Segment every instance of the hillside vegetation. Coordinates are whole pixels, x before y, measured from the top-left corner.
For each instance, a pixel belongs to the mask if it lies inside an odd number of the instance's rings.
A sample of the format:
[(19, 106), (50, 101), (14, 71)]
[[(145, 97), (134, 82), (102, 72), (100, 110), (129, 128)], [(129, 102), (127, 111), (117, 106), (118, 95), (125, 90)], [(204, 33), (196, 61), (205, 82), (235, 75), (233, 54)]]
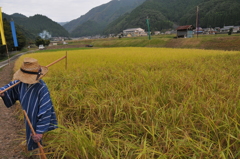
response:
[(177, 39), (173, 38), (177, 35), (172, 34), (174, 35), (162, 35), (152, 36), (151, 40), (149, 40), (147, 36), (142, 37), (120, 38), (94, 39), (85, 40), (69, 41), (69, 45), (74, 45), (72, 46), (79, 45), (83, 46), (88, 45), (92, 45), (95, 47), (127, 47), (131, 46), (132, 47), (157, 47), (178, 48), (189, 48), (202, 49), (223, 50), (240, 50), (240, 34), (233, 34), (230, 36), (226, 34), (206, 35), (198, 35), (198, 38), (196, 35), (192, 38), (179, 38)]
[(112, 22), (106, 29), (103, 33), (120, 33), (123, 29), (131, 28), (140, 27), (147, 30), (146, 20), (147, 16), (150, 20), (151, 28), (152, 31), (160, 31), (166, 29), (175, 28), (180, 25), (192, 25), (196, 26), (196, 9), (199, 5), (199, 26), (204, 27), (222, 27), (225, 25), (240, 25), (239, 17), (240, 13), (239, 6), (240, 8), (240, 2), (237, 0), (227, 0), (229, 1), (221, 0), (167, 0), (148, 0), (134, 10), (130, 14), (126, 14), (118, 19)]
[[(240, 9), (240, 1), (238, 0), (204, 0), (204, 2), (199, 4), (199, 26), (204, 27), (202, 28), (212, 27), (216, 27), (231, 26), (236, 26), (240, 25), (240, 21), (239, 17), (240, 13), (239, 7)], [(179, 23), (180, 25), (191, 24), (195, 24), (196, 18), (196, 8), (191, 8), (193, 9), (189, 10), (186, 14), (181, 17), (180, 18)]]
[(177, 26), (182, 25), (196, 25), (196, 9), (199, 5), (199, 26), (204, 28), (207, 27), (221, 27), (231, 25), (237, 26), (240, 25), (239, 15), (240, 15), (240, 0), (164, 0), (113, 0), (107, 3), (91, 9), (91, 10), (84, 15), (79, 15), (80, 17), (69, 22), (62, 26), (45, 16), (39, 14), (29, 17), (27, 17), (21, 14), (17, 14), (9, 15), (3, 14), (3, 18), (6, 18), (9, 22), (12, 18), (24, 31), (29, 33), (24, 33), (28, 36), (27, 39), (31, 38), (30, 34), (37, 36), (44, 30), (50, 33), (54, 37), (58, 36), (63, 37), (75, 37), (101, 35), (120, 34), (124, 29), (133, 28), (142, 28), (148, 30), (146, 20), (148, 17), (150, 24), (150, 28), (152, 32), (157, 31), (163, 31), (171, 29), (176, 29)]
[[(23, 29), (30, 34), (34, 35), (34, 37), (40, 36), (38, 35), (45, 30), (49, 32), (52, 36), (53, 37), (57, 37), (59, 36), (64, 37), (68, 37), (69, 35), (69, 33), (59, 24), (53, 21), (47, 17), (39, 14), (29, 17), (19, 14), (8, 15), (3, 13), (3, 18), (6, 18), (9, 22), (12, 18), (13, 19), (15, 23)], [(31, 38), (33, 37), (29, 37), (26, 33), (27, 38)]]
[(122, 32), (123, 29), (140, 27), (146, 30), (147, 30), (147, 27), (146, 22), (147, 16), (150, 20), (151, 30), (154, 31), (160, 31), (164, 29), (174, 28), (173, 27), (177, 23), (179, 19), (191, 9), (196, 7), (203, 0), (177, 0), (179, 1), (173, 0), (147, 0), (141, 5), (135, 9), (129, 14), (126, 14), (113, 22), (107, 27), (104, 33), (118, 33)]
[(3, 25), (5, 38), (7, 46), (6, 48), (6, 45), (2, 45), (2, 40), (0, 36), (0, 60), (1, 60), (5, 59), (8, 55), (7, 54), (7, 50), (6, 50), (7, 48), (9, 52), (11, 51), (20, 50), (25, 47), (27, 39), (26, 40), (25, 36), (28, 35), (31, 37), (31, 34), (28, 34), (28, 32), (24, 32), (26, 31), (17, 25), (15, 25), (16, 30), (16, 34), (18, 43), (18, 47), (15, 47), (14, 44), (13, 40), (12, 35), (11, 27), (9, 21), (8, 21), (5, 19), (3, 19)]
[(76, 19), (71, 21), (63, 26), (65, 29), (69, 31), (72, 37), (87, 36), (96, 35), (101, 34), (107, 25), (111, 22), (115, 20), (122, 15), (126, 13), (130, 12), (135, 8), (143, 3), (146, 0), (120, 0), (122, 1), (116, 0), (112, 0), (112, 1), (94, 8), (84, 15), (83, 15)]
[[(22, 33), (24, 37), (27, 41), (32, 41), (34, 40), (36, 36), (32, 33), (26, 29), (25, 28), (14, 21), (16, 29), (16, 31), (18, 31)], [(4, 27), (6, 27), (7, 28), (10, 23), (11, 20), (15, 20), (15, 18), (12, 17), (16, 17), (16, 19), (20, 18), (27, 18), (26, 16), (19, 14), (15, 14), (11, 15), (11, 16), (4, 13), (2, 13), (3, 17), (3, 21), (5, 21)], [(7, 29), (4, 28), (4, 31), (7, 32)]]

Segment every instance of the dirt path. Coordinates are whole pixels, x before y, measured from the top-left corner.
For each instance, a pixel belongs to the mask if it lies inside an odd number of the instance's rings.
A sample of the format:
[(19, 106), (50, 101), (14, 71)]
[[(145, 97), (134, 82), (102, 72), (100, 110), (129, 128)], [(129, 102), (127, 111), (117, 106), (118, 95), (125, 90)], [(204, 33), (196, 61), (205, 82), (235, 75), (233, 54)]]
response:
[[(10, 108), (6, 108), (1, 98), (0, 100), (0, 159), (26, 159), (27, 157), (26, 158), (24, 154), (25, 142), (25, 136), (24, 123), (16, 118), (16, 106), (14, 106)], [(0, 87), (1, 87), (7, 84), (11, 81), (13, 72), (14, 61), (13, 61), (9, 63), (11, 64), (0, 69)]]

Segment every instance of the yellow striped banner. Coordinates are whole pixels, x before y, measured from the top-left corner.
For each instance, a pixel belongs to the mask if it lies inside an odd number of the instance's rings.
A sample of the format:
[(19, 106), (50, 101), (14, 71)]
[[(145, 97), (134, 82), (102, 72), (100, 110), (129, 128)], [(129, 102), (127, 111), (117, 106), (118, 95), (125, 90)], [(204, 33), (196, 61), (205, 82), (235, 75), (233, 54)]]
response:
[(2, 10), (0, 6), (0, 32), (2, 41), (2, 45), (6, 45), (6, 42), (4, 34), (3, 24), (2, 15)]

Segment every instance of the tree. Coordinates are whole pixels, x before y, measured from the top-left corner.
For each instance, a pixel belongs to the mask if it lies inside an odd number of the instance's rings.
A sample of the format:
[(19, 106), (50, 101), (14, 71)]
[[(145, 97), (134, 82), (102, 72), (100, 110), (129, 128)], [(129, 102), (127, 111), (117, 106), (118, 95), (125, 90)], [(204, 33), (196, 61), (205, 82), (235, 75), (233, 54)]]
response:
[(228, 35), (231, 35), (233, 31), (233, 28), (230, 28), (228, 32)]
[(26, 46), (26, 39), (22, 32), (17, 31), (16, 35), (17, 33), (18, 45), (18, 49), (20, 50)]
[(35, 39), (35, 44), (36, 46), (43, 45), (45, 46), (45, 40), (43, 39), (39, 36)]
[(50, 44), (50, 40), (48, 40), (42, 39), (39, 35), (35, 40), (35, 45), (38, 46), (40, 45), (47, 46)]
[(45, 40), (45, 45), (48, 46), (50, 44), (50, 40)]
[(16, 49), (14, 46), (12, 34), (11, 30), (10, 23), (5, 17), (3, 20), (3, 25), (4, 33), (6, 41), (7, 47), (5, 45), (2, 45), (2, 41), (0, 36), (0, 59), (1, 59), (7, 56), (7, 52), (6, 48), (8, 48), (8, 50), (9, 52), (18, 49), (16, 50), (21, 50), (24, 46), (25, 48), (26, 43), (26, 39), (22, 32), (21, 32), (17, 30), (16, 31), (18, 43), (18, 47)]

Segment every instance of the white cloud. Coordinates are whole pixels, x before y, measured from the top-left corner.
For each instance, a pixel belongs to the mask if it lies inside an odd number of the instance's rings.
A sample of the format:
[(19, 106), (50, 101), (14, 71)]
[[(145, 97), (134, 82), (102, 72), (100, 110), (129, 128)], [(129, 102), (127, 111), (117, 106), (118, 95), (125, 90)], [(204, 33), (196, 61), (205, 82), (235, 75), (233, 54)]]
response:
[(10, 15), (14, 13), (20, 13), (28, 17), (30, 16), (34, 16), (36, 14), (40, 14), (46, 16), (56, 22), (65, 22), (70, 21), (79, 17), (82, 15), (86, 14), (87, 12), (93, 8), (109, 2), (112, 0), (67, 0), (69, 1), (63, 0), (43, 0), (39, 1), (33, 0), (1, 0), (1, 2), (2, 12), (3, 12)]

